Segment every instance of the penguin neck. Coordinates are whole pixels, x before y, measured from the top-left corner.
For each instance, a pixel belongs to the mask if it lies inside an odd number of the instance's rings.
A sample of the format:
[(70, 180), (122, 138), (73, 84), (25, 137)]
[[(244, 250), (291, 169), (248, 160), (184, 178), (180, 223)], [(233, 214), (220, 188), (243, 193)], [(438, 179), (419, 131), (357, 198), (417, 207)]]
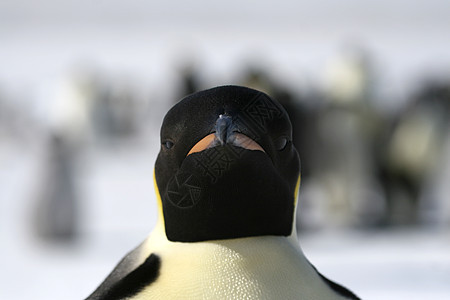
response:
[[(156, 177), (154, 172), (153, 179), (155, 192), (157, 199), (157, 211), (158, 209), (157, 217), (157, 221), (156, 225), (154, 229), (147, 240), (150, 240), (153, 235), (159, 242), (171, 242), (167, 238), (165, 232), (165, 228), (163, 211), (162, 202), (158, 186), (156, 181)], [(292, 245), (297, 245), (300, 250), (299, 244), (296, 227), (296, 219), (298, 203), (298, 196), (301, 179), (301, 175), (299, 174), (296, 185), (294, 198), (295, 204), (292, 229), (290, 236), (282, 237), (287, 239)], [(260, 237), (249, 237), (247, 239), (257, 239)]]
[(293, 228), (291, 235), (287, 236), (272, 236), (274, 235), (261, 236), (247, 237), (232, 239), (214, 240), (198, 242), (177, 242), (168, 240), (165, 231), (163, 218), (159, 218), (155, 227), (145, 242), (146, 246), (145, 249), (146, 254), (150, 254), (158, 249), (175, 246), (176, 247), (190, 247), (195, 248), (200, 245), (209, 245), (210, 250), (214, 250), (214, 245), (220, 247), (227, 247), (231, 246), (237, 251), (242, 248), (248, 249), (249, 247), (256, 246), (259, 248), (264, 248), (268, 241), (272, 241), (278, 244), (283, 244), (293, 248), (302, 253), (296, 231), (295, 226)]
[[(141, 255), (142, 261), (152, 253), (164, 257), (169, 253), (176, 254), (183, 253), (188, 257), (207, 257), (227, 261), (231, 264), (240, 263), (244, 260), (252, 261), (263, 260), (278, 260), (285, 256), (298, 259), (305, 260), (304, 256), (297, 238), (295, 235), (287, 236), (275, 236), (271, 235), (263, 236), (246, 237), (233, 239), (212, 240), (197, 242), (176, 242), (168, 240), (165, 234), (163, 227), (157, 225), (144, 243)], [(238, 261), (233, 261), (233, 258), (239, 258)]]

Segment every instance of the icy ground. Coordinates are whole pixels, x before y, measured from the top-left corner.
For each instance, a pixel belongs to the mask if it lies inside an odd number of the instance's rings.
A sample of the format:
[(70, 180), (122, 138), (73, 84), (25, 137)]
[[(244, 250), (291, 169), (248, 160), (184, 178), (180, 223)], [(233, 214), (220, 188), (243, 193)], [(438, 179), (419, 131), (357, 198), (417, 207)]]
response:
[[(56, 245), (43, 242), (33, 235), (32, 217), (36, 180), (40, 174), (36, 156), (42, 155), (42, 149), (11, 148), (3, 147), (0, 153), (0, 181), (1, 185), (0, 198), (0, 300), (39, 299), (85, 299), (110, 271), (123, 255), (143, 240), (155, 222), (155, 211), (152, 176), (156, 150), (152, 141), (131, 151), (116, 150), (90, 153), (79, 180), (83, 196), (80, 205), (82, 226), (80, 239), (70, 244)], [(420, 229), (382, 232), (345, 231), (326, 231), (306, 232), (301, 234), (300, 242), (307, 257), (326, 276), (348, 287), (364, 299), (409, 299), (450, 299), (450, 231), (441, 229)]]

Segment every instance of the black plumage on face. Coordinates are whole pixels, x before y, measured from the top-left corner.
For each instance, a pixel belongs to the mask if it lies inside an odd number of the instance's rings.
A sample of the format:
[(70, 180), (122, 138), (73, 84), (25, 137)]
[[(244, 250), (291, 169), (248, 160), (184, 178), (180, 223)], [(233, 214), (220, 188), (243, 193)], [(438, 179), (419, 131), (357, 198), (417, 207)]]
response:
[(300, 166), (297, 152), (292, 143), (292, 130), (288, 115), (281, 105), (262, 92), (238, 86), (223, 86), (192, 94), (183, 99), (168, 112), (164, 119), (161, 130), (161, 149), (155, 165), (155, 174), (162, 201), (166, 234), (169, 240), (187, 242), (264, 235), (289, 235), (292, 231), (296, 184), (298, 179)]

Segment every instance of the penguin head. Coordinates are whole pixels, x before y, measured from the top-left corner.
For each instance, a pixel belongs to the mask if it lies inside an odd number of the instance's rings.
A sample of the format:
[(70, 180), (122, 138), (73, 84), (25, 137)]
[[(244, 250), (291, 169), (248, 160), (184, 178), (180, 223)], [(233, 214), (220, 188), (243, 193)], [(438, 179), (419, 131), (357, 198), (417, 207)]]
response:
[(267, 235), (290, 236), (293, 226), (300, 167), (298, 154), (292, 142), (292, 127), (287, 113), (281, 105), (266, 94), (249, 88), (234, 86), (223, 86), (195, 93), (184, 98), (171, 109), (164, 118), (161, 130), (161, 148), (155, 166), (155, 178), (161, 202), (165, 232), (170, 241), (193, 242)]

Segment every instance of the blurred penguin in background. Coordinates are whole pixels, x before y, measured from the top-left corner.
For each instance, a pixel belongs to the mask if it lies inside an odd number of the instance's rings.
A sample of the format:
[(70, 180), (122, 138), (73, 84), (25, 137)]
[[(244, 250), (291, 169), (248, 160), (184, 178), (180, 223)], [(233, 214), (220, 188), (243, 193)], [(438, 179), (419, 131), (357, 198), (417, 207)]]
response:
[[(441, 164), (445, 158), (443, 149), (448, 143), (450, 128), (450, 84), (446, 82), (427, 80), (420, 89), (411, 96), (412, 100), (398, 115), (388, 138), (380, 168), (380, 178), (386, 193), (387, 205), (387, 212), (384, 224), (388, 226), (403, 225), (415, 225), (422, 221), (439, 219), (438, 215), (442, 214), (441, 210), (445, 211), (447, 200), (437, 200), (435, 195), (426, 192), (432, 180), (436, 181), (436, 174), (445, 174), (440, 171)], [(426, 215), (430, 213), (435, 216)]]

